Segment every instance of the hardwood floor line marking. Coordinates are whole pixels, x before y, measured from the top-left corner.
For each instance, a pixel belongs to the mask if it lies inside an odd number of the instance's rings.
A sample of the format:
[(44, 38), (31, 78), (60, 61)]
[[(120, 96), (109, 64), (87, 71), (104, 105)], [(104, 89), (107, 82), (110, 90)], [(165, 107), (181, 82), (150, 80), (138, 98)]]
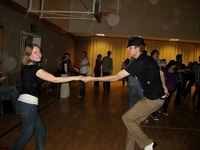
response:
[(179, 130), (183, 130), (196, 131), (200, 131), (200, 129), (194, 129), (186, 128), (182, 128), (168, 127), (164, 127), (150, 126), (142, 126), (142, 128), (153, 128), (164, 129), (168, 129)]

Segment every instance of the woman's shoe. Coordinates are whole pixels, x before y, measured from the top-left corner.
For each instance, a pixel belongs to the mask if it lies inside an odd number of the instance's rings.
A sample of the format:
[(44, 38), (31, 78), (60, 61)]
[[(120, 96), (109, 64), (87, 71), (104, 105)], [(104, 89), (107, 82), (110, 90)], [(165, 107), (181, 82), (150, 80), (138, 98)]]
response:
[(163, 112), (163, 115), (168, 116), (170, 115), (166, 112)]

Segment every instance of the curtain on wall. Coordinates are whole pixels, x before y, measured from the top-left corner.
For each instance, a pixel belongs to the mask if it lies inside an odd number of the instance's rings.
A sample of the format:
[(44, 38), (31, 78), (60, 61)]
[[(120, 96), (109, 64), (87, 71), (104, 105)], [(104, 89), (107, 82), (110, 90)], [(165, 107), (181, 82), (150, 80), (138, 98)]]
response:
[[(92, 74), (90, 75), (94, 75), (93, 70), (93, 69), (95, 65), (95, 61), (98, 54), (102, 54), (103, 57), (107, 55), (107, 51), (109, 50), (112, 52), (111, 57), (113, 60), (114, 65), (113, 70), (113, 74), (115, 74), (119, 71), (121, 70), (121, 66), (123, 61), (125, 61), (126, 58), (130, 58), (126, 48), (128, 41), (128, 39), (122, 38), (116, 38), (96, 37), (91, 37), (90, 39), (88, 53), (88, 58), (90, 62)], [(182, 54), (183, 56), (183, 63), (187, 65), (188, 65), (188, 62), (198, 60), (198, 56), (200, 55), (200, 44), (192, 43), (171, 42), (165, 41), (159, 41), (145, 40), (146, 45), (145, 49), (147, 50), (149, 56), (153, 49), (157, 49), (160, 53), (159, 59), (165, 59), (168, 63), (171, 59), (175, 60), (177, 54)]]
[[(88, 56), (90, 63), (90, 65), (92, 70), (93, 71), (94, 65), (95, 67), (95, 62), (98, 54), (102, 54), (103, 58), (105, 56), (107, 56), (107, 51), (111, 50), (109, 51), (113, 52), (111, 53), (111, 57), (113, 60), (113, 74), (114, 74), (121, 70), (121, 66), (123, 61), (125, 61), (126, 58), (130, 58), (127, 52), (126, 46), (127, 42), (127, 39), (112, 38), (98, 37), (91, 37), (90, 40), (89, 45)], [(95, 74), (92, 72), (93, 73), (92, 75), (94, 75)]]

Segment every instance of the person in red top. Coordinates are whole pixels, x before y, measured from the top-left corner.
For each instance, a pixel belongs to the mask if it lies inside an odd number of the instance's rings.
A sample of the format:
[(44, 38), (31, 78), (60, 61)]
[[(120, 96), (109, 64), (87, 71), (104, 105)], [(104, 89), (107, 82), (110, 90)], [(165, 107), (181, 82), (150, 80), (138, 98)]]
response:
[[(96, 63), (94, 69), (95, 78), (96, 77), (100, 77), (101, 75), (101, 71), (102, 59), (102, 55), (100, 54), (97, 55)], [(94, 87), (99, 87), (99, 81), (95, 81), (94, 83)]]

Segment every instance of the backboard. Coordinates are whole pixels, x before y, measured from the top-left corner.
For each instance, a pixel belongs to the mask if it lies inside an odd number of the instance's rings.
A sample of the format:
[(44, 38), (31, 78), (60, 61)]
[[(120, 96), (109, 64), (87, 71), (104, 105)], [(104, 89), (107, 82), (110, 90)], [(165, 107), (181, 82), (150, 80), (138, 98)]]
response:
[(101, 18), (102, 8), (102, 0), (96, 0), (94, 4), (95, 5), (94, 8), (94, 16), (98, 23), (101, 23), (101, 20), (102, 16)]

